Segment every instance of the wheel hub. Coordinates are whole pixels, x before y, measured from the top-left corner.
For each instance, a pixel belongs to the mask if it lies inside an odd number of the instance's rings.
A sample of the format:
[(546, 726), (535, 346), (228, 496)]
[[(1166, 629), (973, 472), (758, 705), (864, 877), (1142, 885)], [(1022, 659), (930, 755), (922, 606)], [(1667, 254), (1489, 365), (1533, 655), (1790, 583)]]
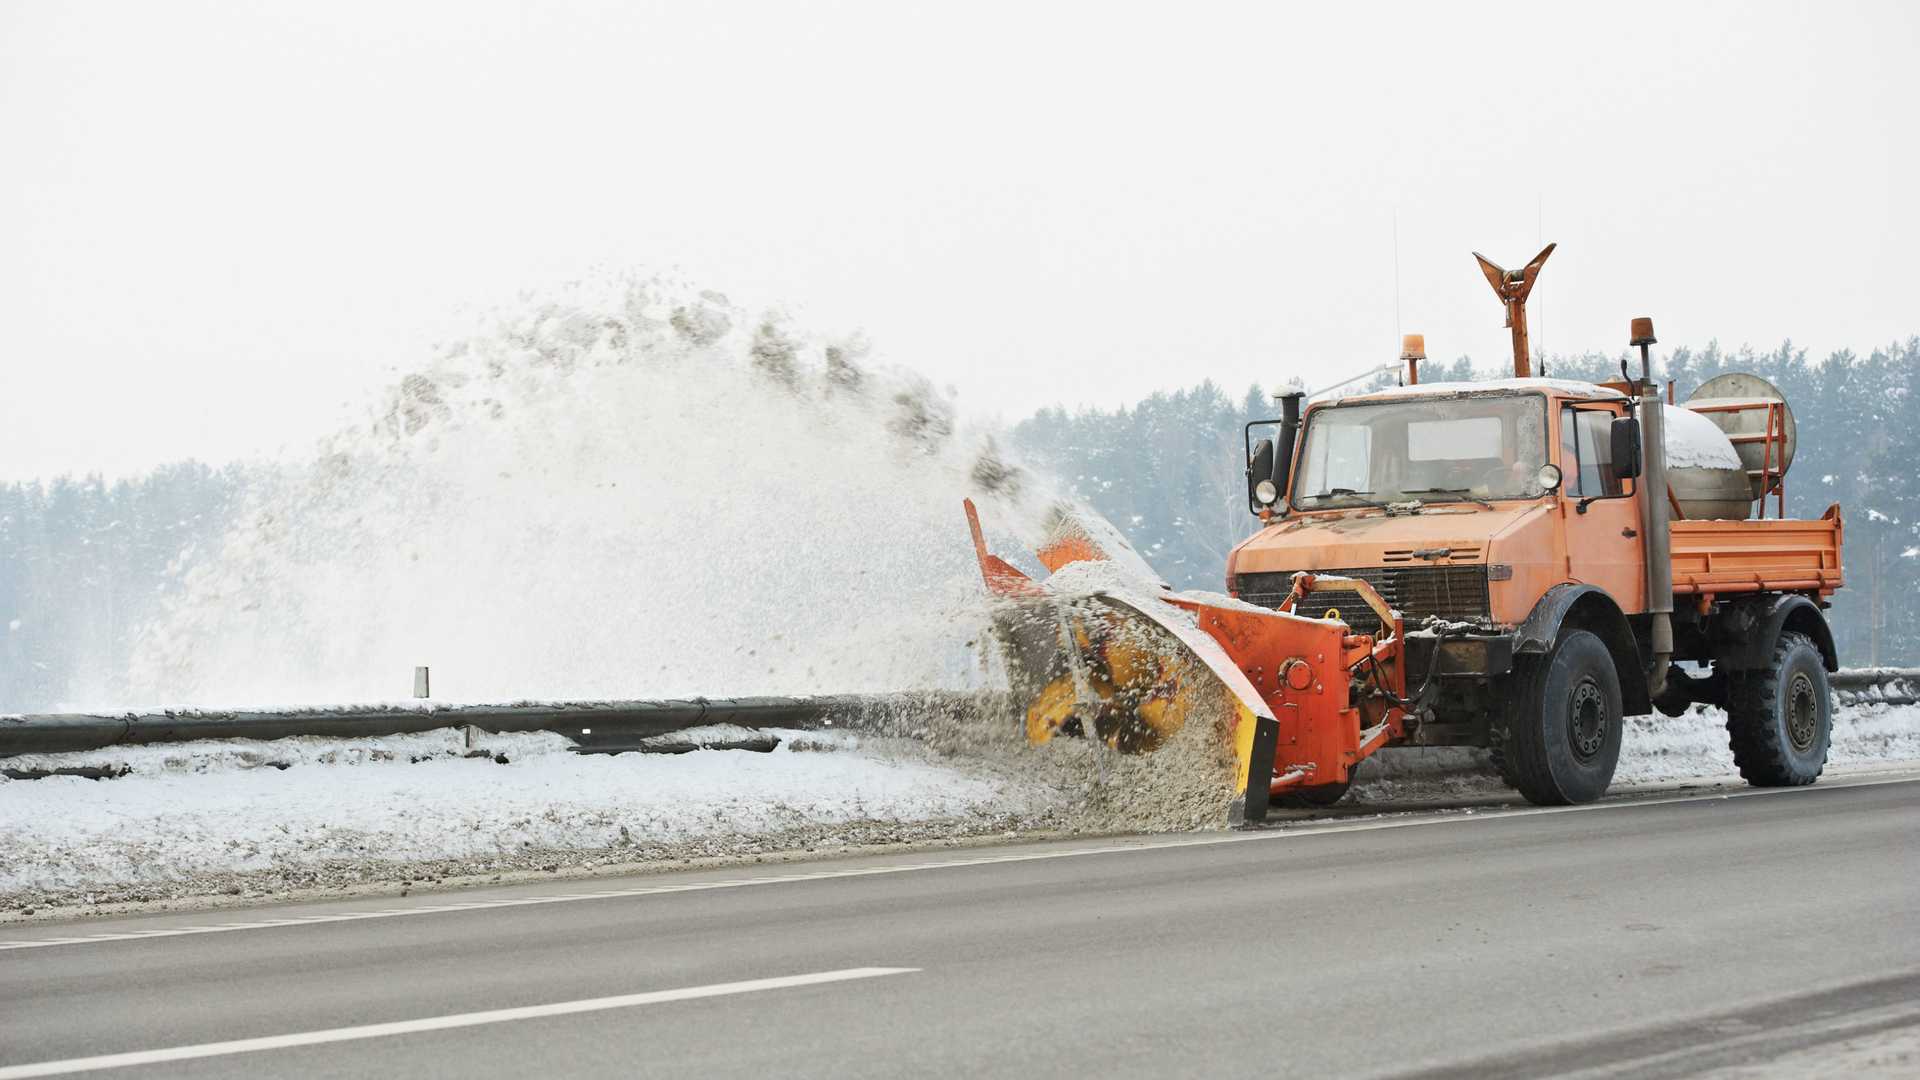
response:
[(1787, 735), (1795, 751), (1806, 752), (1811, 750), (1817, 738), (1819, 713), (1817, 694), (1812, 678), (1803, 672), (1795, 674), (1789, 685), (1786, 706)]
[(1584, 679), (1574, 688), (1569, 707), (1570, 744), (1576, 756), (1583, 761), (1592, 759), (1598, 754), (1606, 739), (1608, 722), (1604, 696), (1598, 685), (1591, 679)]

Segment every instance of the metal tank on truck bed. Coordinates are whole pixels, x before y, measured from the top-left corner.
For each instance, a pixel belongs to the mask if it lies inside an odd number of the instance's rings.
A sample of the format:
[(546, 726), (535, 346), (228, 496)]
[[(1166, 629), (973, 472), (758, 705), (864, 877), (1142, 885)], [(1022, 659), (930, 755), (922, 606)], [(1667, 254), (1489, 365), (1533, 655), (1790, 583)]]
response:
[[(1196, 715), (1218, 726), (1245, 818), (1258, 819), (1271, 799), (1313, 807), (1341, 798), (1359, 761), (1385, 744), (1488, 746), (1509, 783), (1536, 804), (1598, 799), (1611, 781), (1627, 716), (1706, 702), (1725, 707), (1734, 762), (1752, 784), (1810, 784), (1824, 767), (1832, 714), (1826, 674), (1838, 665), (1823, 610), (1842, 581), (1839, 507), (1811, 522), (1764, 517), (1769, 496), (1780, 502), (1793, 448), (1791, 413), (1770, 386), (1746, 376), (1677, 407), (1662, 402), (1651, 373), (1652, 321), (1633, 320), (1640, 374), (1603, 384), (1533, 377), (1527, 360), (1525, 302), (1553, 246), (1516, 272), (1475, 256), (1506, 309), (1513, 339), (1514, 377), (1474, 383), (1419, 383), (1420, 339), (1408, 338), (1403, 386), (1310, 404), (1283, 394), (1281, 418), (1248, 425), (1247, 499), (1264, 526), (1228, 555), (1228, 598), (1172, 593), (1066, 599), (988, 553), (976, 522), (975, 545), (989, 588), (1009, 601), (995, 621), (1029, 739), (1095, 736), (1122, 750), (1150, 750)], [(1049, 569), (1104, 556), (1099, 544), (1069, 528), (1040, 554)], [(1263, 423), (1278, 427), (1277, 439), (1252, 440)], [(1695, 661), (1710, 673), (1689, 675), (1675, 661)]]

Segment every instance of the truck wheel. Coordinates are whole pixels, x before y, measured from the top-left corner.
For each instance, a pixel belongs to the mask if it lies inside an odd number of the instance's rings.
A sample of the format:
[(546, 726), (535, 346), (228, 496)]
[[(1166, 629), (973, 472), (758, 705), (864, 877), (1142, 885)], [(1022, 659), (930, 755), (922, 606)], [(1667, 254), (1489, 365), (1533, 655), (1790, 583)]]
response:
[(1810, 638), (1797, 632), (1782, 633), (1766, 669), (1737, 675), (1731, 682), (1726, 724), (1735, 763), (1742, 776), (1753, 786), (1799, 786), (1813, 783), (1822, 772), (1829, 750), (1831, 731), (1831, 696), (1822, 654)]
[(1508, 709), (1506, 738), (1495, 755), (1504, 779), (1530, 802), (1539, 805), (1563, 805), (1595, 801), (1604, 794), (1612, 778), (1620, 750), (1623, 725), (1623, 699), (1611, 652), (1595, 634), (1575, 628), (1564, 632), (1551, 653), (1517, 670)]

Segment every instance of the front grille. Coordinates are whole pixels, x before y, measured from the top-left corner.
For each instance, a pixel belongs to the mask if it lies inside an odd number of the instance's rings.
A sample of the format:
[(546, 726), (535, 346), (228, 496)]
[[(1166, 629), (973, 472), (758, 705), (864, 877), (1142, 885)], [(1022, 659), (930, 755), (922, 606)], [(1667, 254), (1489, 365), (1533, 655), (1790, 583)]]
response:
[[(1359, 578), (1373, 586), (1389, 607), (1400, 612), (1409, 629), (1415, 628), (1430, 615), (1450, 620), (1486, 621), (1490, 616), (1487, 569), (1484, 564), (1433, 566), (1397, 566), (1318, 570), (1313, 573)], [(1330, 607), (1338, 607), (1341, 618), (1358, 633), (1378, 634), (1382, 627), (1373, 611), (1349, 591), (1343, 597), (1327, 586), (1301, 607), (1299, 614), (1317, 616)], [(1241, 574), (1235, 581), (1241, 601), (1276, 609), (1291, 591), (1291, 572)]]

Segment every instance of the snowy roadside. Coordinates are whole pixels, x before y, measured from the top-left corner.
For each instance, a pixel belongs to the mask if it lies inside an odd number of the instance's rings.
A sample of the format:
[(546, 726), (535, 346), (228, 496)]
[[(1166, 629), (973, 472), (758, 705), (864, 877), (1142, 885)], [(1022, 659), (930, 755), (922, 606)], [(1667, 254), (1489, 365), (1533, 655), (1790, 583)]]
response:
[(0, 782), (0, 913), (66, 905), (335, 888), (610, 863), (623, 864), (968, 835), (1024, 828), (1051, 808), (1043, 794), (1004, 777), (938, 763), (916, 745), (849, 735), (793, 732), (772, 752), (697, 750), (680, 754), (577, 755), (556, 735), (487, 736), (472, 758), (461, 734), (452, 730), (374, 739), (295, 739), (145, 747), (10, 759), (15, 769), (124, 764), (131, 773), (108, 781), (66, 776)]
[[(1629, 719), (1617, 781), (1630, 784), (1717, 776), (1737, 777), (1727, 741), (1724, 711), (1698, 704), (1684, 717), (1673, 718), (1657, 715)], [(1920, 761), (1920, 705), (1861, 704), (1835, 707), (1828, 766), (1842, 769)]]
[[(12, 769), (124, 766), (130, 772), (110, 781), (68, 776), (0, 782), (0, 917), (97, 909), (104, 905), (390, 888), (407, 884), (774, 856), (782, 853), (1066, 830), (1119, 832), (1191, 829), (1219, 820), (1217, 768), (1203, 755), (1173, 745), (1150, 757), (1120, 759), (1071, 739), (1040, 752), (985, 743), (934, 749), (918, 741), (839, 732), (785, 732), (773, 752), (703, 749), (677, 754), (575, 755), (557, 734), (489, 735), (470, 748), (459, 731), (377, 738), (206, 742), (8, 759)], [(1475, 802), (1508, 795), (1481, 751), (1443, 749), (1386, 751), (1367, 762), (1340, 813), (1390, 813), (1453, 800)], [(1720, 711), (1699, 707), (1683, 717), (1631, 719), (1615, 781), (1618, 788), (1685, 780), (1737, 784)], [(1920, 762), (1920, 705), (1865, 704), (1836, 709), (1830, 766), (1835, 773)], [(748, 733), (715, 729), (705, 734), (723, 740)]]
[[(1628, 718), (1612, 789), (1686, 780), (1719, 781), (1743, 784), (1733, 764), (1722, 710), (1697, 704), (1685, 715), (1674, 719), (1660, 714)], [(1484, 751), (1449, 748), (1385, 750), (1363, 764), (1348, 799), (1361, 805), (1499, 794), (1507, 791)], [(1841, 772), (1920, 763), (1920, 706), (1871, 703), (1835, 707), (1828, 771)]]

